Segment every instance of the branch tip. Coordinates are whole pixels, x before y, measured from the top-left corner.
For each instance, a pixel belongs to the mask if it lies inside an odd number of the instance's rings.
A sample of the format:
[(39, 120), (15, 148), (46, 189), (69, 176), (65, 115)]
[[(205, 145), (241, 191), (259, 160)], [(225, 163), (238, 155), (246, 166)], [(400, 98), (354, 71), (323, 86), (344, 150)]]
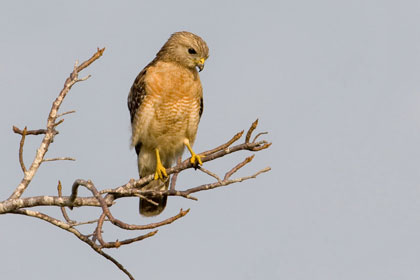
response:
[(249, 143), (250, 138), (253, 132), (256, 128), (258, 124), (258, 119), (256, 119), (252, 124), (248, 131), (246, 135), (245, 142), (245, 143)]

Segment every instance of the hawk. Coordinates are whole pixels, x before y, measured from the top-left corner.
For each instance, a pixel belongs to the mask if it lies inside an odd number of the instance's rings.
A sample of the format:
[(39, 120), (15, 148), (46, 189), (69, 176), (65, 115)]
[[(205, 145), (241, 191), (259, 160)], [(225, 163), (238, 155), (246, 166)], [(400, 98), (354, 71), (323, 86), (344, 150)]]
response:
[[(128, 97), (128, 106), (130, 114), (132, 130), (131, 145), (135, 150), (138, 156), (138, 169), (140, 178), (154, 173), (154, 180), (144, 187), (145, 190), (168, 190), (169, 180), (165, 169), (171, 167), (177, 158), (181, 156), (185, 145), (191, 154), (190, 162), (196, 166), (202, 164), (201, 158), (193, 151), (192, 146), (195, 140), (198, 126), (203, 110), (203, 91), (198, 71), (202, 71), (206, 60), (209, 55), (209, 48), (203, 39), (192, 33), (183, 31), (172, 34), (150, 63), (138, 74), (130, 90)], [(140, 213), (145, 216), (154, 216), (160, 214), (166, 206), (167, 196), (154, 196), (150, 195), (140, 199)]]

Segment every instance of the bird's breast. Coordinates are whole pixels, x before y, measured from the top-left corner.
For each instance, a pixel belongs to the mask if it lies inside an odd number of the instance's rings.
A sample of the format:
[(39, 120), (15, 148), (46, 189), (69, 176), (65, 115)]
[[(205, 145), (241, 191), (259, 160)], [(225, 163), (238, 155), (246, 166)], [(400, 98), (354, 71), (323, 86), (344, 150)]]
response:
[(144, 144), (160, 147), (162, 149), (183, 149), (183, 140), (186, 138), (193, 142), (195, 138), (199, 120), (200, 100), (202, 93), (202, 89), (200, 79), (193, 74), (190, 70), (174, 65), (165, 64), (161, 65), (158, 63), (155, 67), (151, 67), (148, 71), (146, 79), (146, 87), (147, 95), (142, 105), (140, 112), (140, 120), (141, 132), (140, 141)]

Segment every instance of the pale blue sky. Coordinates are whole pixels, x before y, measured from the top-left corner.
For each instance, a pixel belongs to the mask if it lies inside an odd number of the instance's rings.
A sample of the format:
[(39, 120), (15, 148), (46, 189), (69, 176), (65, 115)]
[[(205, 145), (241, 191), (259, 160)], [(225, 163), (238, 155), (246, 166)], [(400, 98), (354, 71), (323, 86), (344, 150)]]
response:
[[(118, 1), (3, 1), (0, 5), (0, 127), (0, 173), (2, 180), (0, 200), (7, 198), (22, 178), (17, 153), (20, 138), (11, 132), (12, 125), (34, 129), (43, 127), (52, 102), (60, 90), (76, 59), (85, 60), (99, 47), (107, 47), (103, 57), (83, 73), (93, 77), (75, 86), (64, 102), (62, 111), (75, 109), (77, 113), (67, 117), (49, 151), (49, 156), (69, 156), (77, 158), (77, 162), (45, 163), (24, 195), (55, 194), (57, 181), (61, 180), (66, 194), (75, 178), (91, 179), (100, 188), (118, 186), (137, 176), (135, 151), (129, 149), (130, 126), (126, 100), (129, 89), (136, 75), (149, 62), (172, 32), (184, 30), (195, 32), (208, 42), (210, 57), (201, 76), (204, 88), (205, 109), (194, 148), (199, 151), (215, 147), (259, 117), (261, 131), (269, 131), (268, 139), (274, 143), (271, 149), (260, 153), (239, 175), (253, 172), (269, 165), (273, 170), (257, 179), (225, 188), (198, 194), (199, 203), (171, 197), (162, 218), (172, 216), (181, 208), (192, 208), (184, 219), (164, 228), (153, 238), (109, 252), (118, 259), (139, 279), (285, 279), (289, 280), (326, 279), (399, 279), (420, 280), (420, 28), (420, 3), (416, 1), (301, 1)], [(59, 272), (64, 280), (82, 276), (87, 279), (126, 279), (117, 268), (70, 234), (39, 220), (3, 214), (0, 218), (0, 275), (6, 279), (56, 279)], [(137, 199), (125, 199), (112, 208), (114, 215), (132, 223), (150, 222), (138, 215)], [(220, 173), (249, 154), (242, 153), (205, 166)], [(209, 179), (192, 170), (179, 177), (179, 186), (193, 186)], [(32, 159), (41, 138), (28, 137), (25, 152), (26, 163)], [(97, 209), (90, 214), (77, 209), (69, 214), (76, 218), (96, 217)], [(106, 226), (105, 237), (116, 238), (118, 233)]]

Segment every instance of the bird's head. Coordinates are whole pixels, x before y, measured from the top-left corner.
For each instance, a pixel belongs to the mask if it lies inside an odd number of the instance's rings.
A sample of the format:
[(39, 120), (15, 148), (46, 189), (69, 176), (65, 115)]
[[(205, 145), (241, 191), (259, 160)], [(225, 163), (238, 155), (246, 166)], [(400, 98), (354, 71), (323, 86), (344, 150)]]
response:
[(191, 69), (195, 69), (196, 67), (201, 71), (203, 70), (206, 59), (209, 57), (209, 50), (207, 45), (205, 41), (200, 37), (190, 32), (183, 31), (181, 32), (177, 32), (172, 35), (158, 53), (157, 56), (167, 61), (173, 61), (179, 63), (184, 66)]

